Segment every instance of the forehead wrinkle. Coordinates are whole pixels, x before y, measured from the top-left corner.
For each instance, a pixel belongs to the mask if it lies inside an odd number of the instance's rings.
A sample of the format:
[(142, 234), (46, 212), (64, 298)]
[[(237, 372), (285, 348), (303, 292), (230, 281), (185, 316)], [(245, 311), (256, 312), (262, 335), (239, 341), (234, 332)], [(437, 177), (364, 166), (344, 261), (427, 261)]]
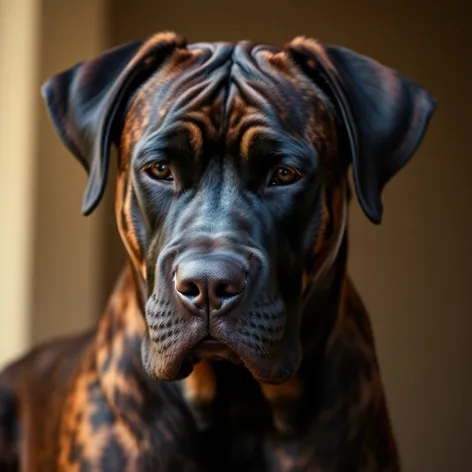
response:
[(262, 128), (260, 133), (254, 134), (252, 139), (253, 147), (252, 146), (253, 156), (249, 151), (248, 160), (256, 159), (260, 152), (257, 148), (257, 144), (263, 142), (270, 147), (270, 154), (276, 157), (278, 156), (294, 158), (304, 163), (306, 167), (317, 167), (318, 161), (318, 154), (316, 148), (304, 140), (298, 139), (292, 135), (288, 134), (281, 130), (275, 130)]
[(154, 100), (155, 104), (153, 108), (155, 117), (151, 118), (151, 125), (156, 131), (159, 126), (168, 126), (175, 122), (179, 122), (190, 131), (192, 145), (196, 154), (201, 154), (205, 138), (216, 139), (222, 122), (223, 114), (221, 103), (231, 63), (230, 59), (233, 46), (225, 43), (203, 44), (194, 45), (190, 50), (198, 58), (185, 69), (185, 73), (171, 78), (172, 84), (164, 91), (159, 91)]
[[(214, 139), (218, 136), (219, 123), (221, 123), (221, 114), (218, 110), (218, 106), (214, 103), (205, 106), (198, 110), (188, 112), (182, 117), (182, 121), (193, 125), (199, 128), (199, 130), (203, 146), (204, 138), (210, 139)], [(220, 121), (217, 121), (219, 117)]]
[(136, 145), (151, 125), (156, 122), (156, 115), (155, 111), (159, 103), (159, 98), (166, 94), (166, 89), (171, 82), (170, 78), (172, 74), (176, 74), (185, 67), (185, 63), (192, 58), (188, 51), (179, 49), (172, 53), (172, 54), (150, 78), (141, 85), (129, 101), (128, 109), (125, 114), (125, 120), (120, 142), (120, 151), (121, 157), (120, 164), (126, 168), (128, 165), (131, 151)]
[[(239, 151), (240, 156), (244, 159), (248, 158), (250, 148), (254, 139), (267, 130), (275, 131), (280, 134), (291, 134), (299, 138), (303, 138), (303, 126), (296, 126), (288, 124), (285, 116), (287, 107), (277, 107), (277, 103), (272, 100), (273, 96), (272, 87), (268, 90), (261, 90), (257, 101), (252, 99), (249, 105), (246, 100), (247, 95), (235, 93), (234, 98), (234, 105), (229, 111), (234, 115), (234, 119), (228, 121), (234, 125), (227, 132), (228, 139), (234, 142)], [(248, 91), (251, 87), (243, 82), (235, 82), (242, 87), (238, 87), (238, 92), (243, 90)]]
[[(174, 109), (182, 111), (187, 111), (201, 107), (204, 102), (211, 101), (217, 91), (221, 86), (224, 79), (228, 74), (230, 63), (231, 54), (233, 46), (225, 43), (217, 43), (215, 44), (199, 44), (197, 48), (191, 49), (192, 53), (199, 59), (190, 66), (186, 68), (185, 74), (181, 74), (173, 78), (172, 87), (167, 94), (166, 98), (168, 103)], [(178, 97), (177, 101), (174, 97)]]
[(336, 148), (336, 110), (330, 99), (318, 85), (303, 72), (302, 72), (297, 64), (287, 55), (285, 51), (281, 51), (268, 59), (268, 63), (284, 74), (289, 82), (293, 84), (293, 87), (300, 91), (302, 97), (305, 104), (306, 113), (305, 118), (304, 136), (311, 141), (316, 143), (317, 149), (320, 151), (328, 146), (330, 153), (335, 152)]
[(218, 97), (221, 93), (224, 85), (224, 75), (220, 73), (216, 80), (213, 78), (197, 83), (182, 93), (178, 100), (173, 101), (169, 107), (167, 116), (165, 117), (165, 121), (191, 121), (189, 117), (193, 116), (197, 118), (197, 122), (204, 123), (208, 128), (206, 133), (212, 137), (216, 135), (216, 130), (212, 125), (211, 119), (207, 116), (203, 116), (202, 107), (210, 105), (218, 101)]
[(245, 116), (259, 114), (261, 123), (255, 124), (256, 127), (278, 128), (281, 133), (295, 136), (301, 141), (305, 141), (312, 149), (308, 154), (319, 153), (332, 155), (336, 148), (336, 132), (335, 117), (329, 100), (313, 81), (304, 75), (288, 57), (286, 53), (276, 48), (267, 48), (263, 46), (257, 46), (252, 49), (237, 48), (235, 55), (234, 77), (232, 81), (235, 90), (233, 101), (236, 105), (230, 110), (235, 115), (232, 121), (237, 129), (231, 130), (230, 136), (239, 143), (241, 157), (247, 159), (253, 139), (257, 137), (258, 132), (248, 129)]
[(242, 116), (235, 126), (229, 127), (226, 133), (226, 138), (230, 146), (234, 146), (239, 147), (242, 140), (246, 132), (252, 128), (258, 128), (269, 127), (270, 125), (261, 113), (254, 109), (249, 107), (246, 111), (246, 114)]
[(174, 79), (180, 75), (191, 66), (197, 60), (196, 56), (185, 49), (180, 49), (173, 52), (171, 56), (164, 62), (158, 70), (154, 72), (150, 78), (142, 85), (135, 96), (135, 100), (148, 100), (154, 103), (153, 109), (156, 109), (155, 105), (162, 104), (162, 98), (169, 94), (171, 89), (175, 82)]
[(161, 130), (172, 122), (180, 121), (188, 131), (193, 152), (196, 156), (202, 153), (205, 139), (218, 140), (223, 137), (237, 145), (243, 158), (247, 158), (253, 141), (264, 127), (273, 128), (316, 142), (317, 150), (321, 143), (333, 137), (328, 128), (334, 124), (330, 110), (317, 87), (298, 70), (282, 49), (242, 42), (235, 45), (220, 43), (190, 45), (188, 49), (172, 55), (144, 86), (140, 88), (130, 106), (122, 139), (123, 147), (129, 149), (140, 140), (145, 132)]
[(202, 133), (201, 128), (194, 123), (190, 121), (184, 121), (183, 124), (188, 131), (190, 137), (189, 141), (196, 161), (198, 162), (200, 158), (203, 148), (203, 137)]
[[(237, 102), (236, 97), (247, 107), (251, 107), (259, 112), (268, 125), (277, 125), (284, 129), (293, 133), (301, 134), (307, 119), (307, 109), (306, 102), (300, 91), (288, 80), (278, 72), (274, 70), (270, 72), (261, 70), (259, 62), (251, 55), (250, 60), (244, 62), (248, 56), (239, 55), (232, 79), (232, 85), (236, 90), (233, 95), (233, 101)], [(240, 113), (242, 106), (232, 108)]]
[(205, 47), (180, 50), (176, 50), (172, 54), (162, 65), (138, 90), (130, 101), (132, 106), (135, 102), (153, 100), (153, 109), (160, 108), (162, 116), (162, 107), (166, 105), (166, 101), (170, 99), (172, 101), (176, 96), (180, 96), (182, 91), (188, 89), (190, 85), (200, 82), (204, 79), (215, 77), (210, 74), (225, 65), (229, 54), (228, 49), (231, 46), (223, 44), (206, 44)]
[[(201, 134), (199, 129), (195, 126), (196, 130), (192, 128), (191, 123), (179, 121), (169, 123), (167, 126), (162, 126), (157, 129), (149, 133), (138, 142), (134, 149), (133, 155), (137, 160), (144, 159), (146, 155), (177, 149), (182, 142), (184, 137), (187, 137), (190, 144), (194, 152), (200, 152), (198, 147)], [(194, 137), (193, 133), (197, 134)]]
[(260, 136), (263, 130), (262, 126), (253, 126), (246, 129), (242, 136), (240, 140), (240, 150), (239, 154), (243, 159), (248, 160), (249, 158), (249, 152), (252, 144), (256, 138), (256, 137)]
[[(289, 79), (293, 74), (287, 64), (287, 68), (275, 67), (272, 61), (274, 57), (279, 57), (282, 51), (278, 48), (259, 45), (252, 48), (244, 54), (239, 54), (236, 58), (236, 63), (240, 68), (240, 72), (244, 79), (255, 89), (260, 91), (263, 86), (262, 94), (268, 88), (271, 92), (271, 101), (275, 104), (280, 104), (281, 109), (288, 105), (287, 101), (293, 101), (294, 95), (300, 95), (298, 88), (293, 86), (293, 82)], [(279, 72), (284, 71), (282, 74)]]

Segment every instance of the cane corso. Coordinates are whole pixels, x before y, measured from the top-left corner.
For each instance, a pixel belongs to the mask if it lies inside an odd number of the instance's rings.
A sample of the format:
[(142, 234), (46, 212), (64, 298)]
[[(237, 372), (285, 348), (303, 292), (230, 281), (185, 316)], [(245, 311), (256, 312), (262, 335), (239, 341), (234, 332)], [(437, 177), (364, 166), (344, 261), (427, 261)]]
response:
[(401, 469), (379, 370), (372, 331), (366, 311), (346, 271), (347, 245), (347, 209), (351, 194), (347, 172), (352, 169), (353, 191), (364, 213), (374, 224), (382, 221), (382, 189), (416, 152), (435, 107), (435, 100), (425, 89), (384, 65), (348, 49), (299, 36), (282, 48), (249, 42), (188, 44), (181, 36), (168, 32), (114, 49), (52, 77), (41, 89), (52, 121), (65, 146), (87, 170), (89, 179), (81, 210), (87, 215), (96, 208), (105, 190), (112, 146), (117, 149), (116, 223), (129, 258), (99, 325), (84, 335), (40, 346), (6, 368), (1, 376), (0, 405), (2, 470), (83, 472), (88, 471), (396, 472)]

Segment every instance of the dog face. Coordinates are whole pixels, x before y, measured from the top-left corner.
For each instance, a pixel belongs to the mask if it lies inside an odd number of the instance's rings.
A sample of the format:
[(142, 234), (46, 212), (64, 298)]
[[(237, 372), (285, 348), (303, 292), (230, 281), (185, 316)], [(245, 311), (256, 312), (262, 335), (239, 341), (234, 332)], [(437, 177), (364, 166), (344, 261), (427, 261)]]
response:
[(195, 361), (202, 358), (222, 358), (244, 364), (258, 381), (276, 383), (285, 381), (296, 372), (303, 356), (300, 329), (306, 295), (334, 260), (346, 227), (346, 170), (352, 162), (358, 199), (370, 220), (381, 221), (380, 192), (387, 181), (413, 155), (434, 108), (434, 99), (423, 89), (381, 65), (342, 48), (327, 48), (311, 40), (297, 39), (282, 49), (245, 42), (234, 44), (189, 44), (173, 34), (160, 34), (143, 43), (124, 46), (54, 77), (43, 89), (54, 123), (64, 141), (89, 170), (90, 179), (84, 203), (84, 213), (92, 211), (104, 190), (110, 143), (114, 142), (119, 150), (119, 173), (116, 208), (119, 231), (144, 288), (147, 332), (142, 344), (143, 363), (148, 373), (158, 379), (179, 379), (189, 374)]
[(259, 46), (244, 43), (239, 45), (196, 45), (174, 52), (166, 62), (140, 89), (129, 105), (121, 138), (121, 186), (129, 205), (120, 205), (118, 218), (125, 221), (122, 234), (145, 278), (148, 297), (145, 311), (148, 328), (144, 358), (148, 371), (161, 378), (176, 378), (188, 373), (194, 358), (200, 356), (222, 356), (243, 362), (259, 380), (282, 380), (295, 371), (302, 357), (299, 336), (302, 278), (315, 243), (321, 243), (329, 216), (324, 207), (322, 177), (331, 171), (327, 161), (335, 161), (337, 141), (333, 115), (328, 100), (320, 90), (300, 74), (281, 54)]

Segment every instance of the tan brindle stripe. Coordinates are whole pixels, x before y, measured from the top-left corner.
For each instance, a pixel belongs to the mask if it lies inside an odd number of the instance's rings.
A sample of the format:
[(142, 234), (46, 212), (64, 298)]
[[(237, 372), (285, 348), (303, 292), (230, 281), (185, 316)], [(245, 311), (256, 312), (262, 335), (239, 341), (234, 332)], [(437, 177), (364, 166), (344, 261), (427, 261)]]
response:
[(240, 151), (242, 158), (247, 160), (249, 156), (249, 152), (251, 144), (257, 135), (257, 134), (262, 132), (263, 128), (259, 126), (253, 126), (245, 130), (241, 138)]
[[(132, 260), (132, 262), (135, 267), (141, 274), (144, 280), (146, 280), (146, 270), (137, 239), (134, 230), (134, 226), (130, 216), (131, 196), (131, 190), (132, 188), (130, 178), (127, 178), (128, 172), (124, 172), (117, 178), (117, 186), (115, 210), (118, 224), (118, 230)], [(128, 228), (124, 228), (122, 223), (124, 217), (127, 227)], [(123, 200), (124, 187), (126, 184), (126, 194)]]
[[(348, 185), (346, 181), (341, 187), (336, 187), (333, 191), (333, 207), (331, 216), (335, 225), (334, 231), (331, 239), (319, 244), (317, 242), (314, 248), (314, 254), (319, 254), (311, 271), (303, 274), (303, 291), (304, 297), (308, 296), (307, 290), (311, 287), (325, 274), (327, 270), (333, 263), (338, 253), (345, 231), (347, 223), (347, 193), (346, 189)], [(339, 215), (339, 218), (332, 215)]]
[(190, 404), (199, 405), (212, 403), (216, 396), (216, 378), (209, 360), (204, 359), (195, 365), (191, 374), (183, 381), (184, 395), (186, 399)]
[(200, 127), (193, 123), (189, 121), (184, 121), (183, 124), (188, 131), (190, 135), (190, 142), (194, 155), (196, 161), (198, 161), (203, 149), (203, 138), (202, 133)]

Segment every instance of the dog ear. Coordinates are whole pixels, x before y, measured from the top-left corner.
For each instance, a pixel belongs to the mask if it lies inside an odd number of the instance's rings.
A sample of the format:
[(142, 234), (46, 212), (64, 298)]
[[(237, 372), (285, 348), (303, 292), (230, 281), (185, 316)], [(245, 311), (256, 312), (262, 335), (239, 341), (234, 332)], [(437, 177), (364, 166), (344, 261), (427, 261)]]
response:
[(429, 121), (436, 107), (436, 100), (424, 89), (395, 71), (371, 59), (344, 48), (336, 46), (324, 46), (316, 41), (304, 38), (297, 38), (286, 46), (286, 52), (304, 72), (311, 76), (333, 101), (337, 109), (347, 136), (350, 150), (350, 162), (353, 166), (354, 183), (359, 202), (366, 215), (373, 223), (381, 223), (383, 208), (381, 198), (382, 191), (387, 182), (403, 167), (416, 151), (428, 126)]
[(76, 66), (52, 77), (42, 86), (42, 92), (50, 117), (59, 136), (71, 153), (82, 163), (90, 176), (82, 204), (82, 212), (86, 215), (90, 214), (97, 206), (104, 192), (106, 184), (110, 150), (112, 143), (116, 142), (121, 124), (120, 118), (132, 93), (154, 72), (177, 47), (185, 47), (186, 43), (184, 39), (172, 33), (160, 33), (145, 41), (130, 43), (108, 51), (97, 58), (77, 64)]

